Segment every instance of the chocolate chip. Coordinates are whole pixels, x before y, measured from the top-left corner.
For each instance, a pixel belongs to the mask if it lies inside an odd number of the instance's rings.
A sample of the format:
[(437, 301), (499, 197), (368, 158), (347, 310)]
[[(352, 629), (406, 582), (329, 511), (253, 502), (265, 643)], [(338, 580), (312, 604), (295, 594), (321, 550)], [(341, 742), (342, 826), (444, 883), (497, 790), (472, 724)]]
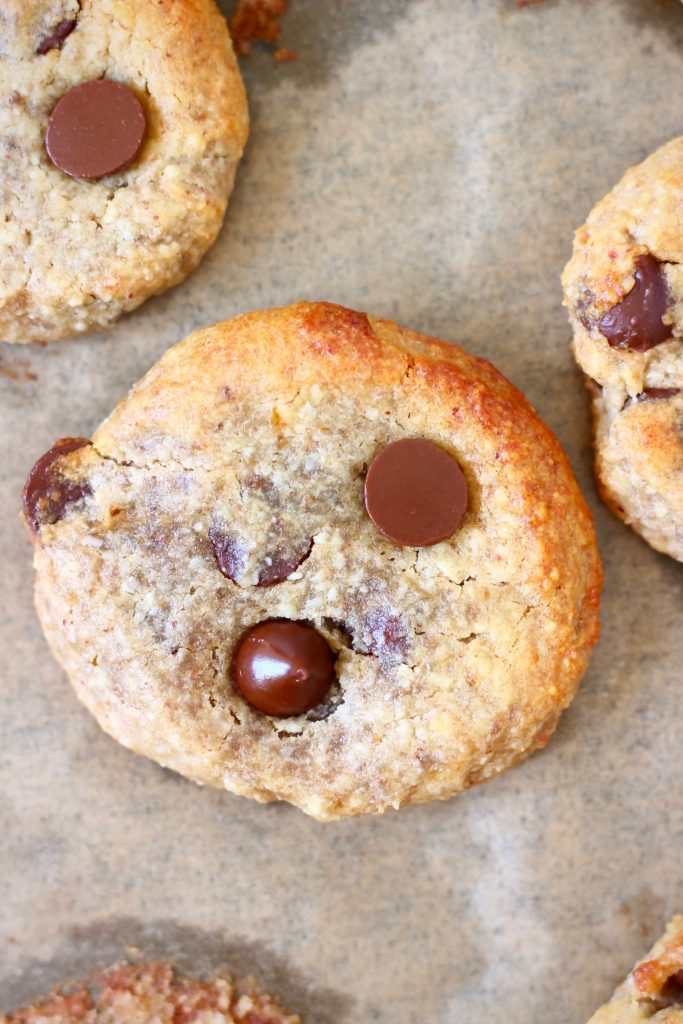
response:
[(56, 523), (63, 518), (68, 506), (76, 503), (93, 492), (89, 482), (75, 482), (63, 476), (59, 461), (64, 456), (90, 444), (89, 440), (82, 438), (66, 438), (59, 441), (35, 463), (27, 479), (23, 493), (23, 510), (26, 521), (36, 536), (43, 525)]
[(336, 639), (340, 640), (343, 645), (349, 648), (353, 646), (354, 637), (352, 628), (349, 624), (341, 620), (330, 617), (326, 617), (322, 619), (322, 623), (327, 630), (332, 633), (337, 634)]
[(247, 632), (240, 642), (235, 654), (233, 666), (236, 683), (246, 700), (261, 712), (276, 717), (286, 717), (304, 714), (322, 703), (335, 677), (333, 654), (325, 639), (309, 624), (286, 620), (271, 620), (259, 624)]
[(375, 609), (366, 616), (364, 625), (369, 635), (368, 650), (382, 661), (390, 664), (402, 661), (408, 649), (408, 639), (402, 621), (395, 615), (383, 609)]
[(246, 552), (244, 547), (236, 537), (225, 534), (219, 527), (211, 527), (208, 534), (213, 550), (217, 565), (221, 573), (227, 578), (236, 583), (244, 570), (246, 558)]
[(141, 147), (146, 131), (145, 112), (139, 99), (127, 86), (107, 79), (101, 79), (80, 84), (71, 89), (59, 100), (51, 113), (46, 134), (46, 146), (49, 157), (62, 171), (76, 178), (95, 179), (117, 171), (132, 161)]
[(639, 257), (635, 262), (633, 273), (635, 283), (632, 289), (620, 302), (601, 317), (596, 325), (612, 347), (641, 352), (647, 351), (671, 337), (673, 332), (673, 326), (662, 321), (669, 304), (667, 283), (659, 262), (652, 256), (648, 254)]
[(673, 397), (681, 393), (681, 388), (651, 388), (649, 389), (645, 389), (637, 395), (638, 402), (666, 399)]
[(316, 706), (306, 713), (306, 720), (313, 722), (318, 722), (325, 721), (333, 715), (343, 703), (343, 699), (339, 698), (326, 703), (322, 703)]
[(54, 29), (40, 42), (35, 52), (39, 55), (43, 55), (54, 49), (60, 49), (68, 36), (73, 32), (77, 25), (77, 19), (65, 19), (56, 25)]
[(260, 587), (269, 586), (283, 582), (309, 557), (313, 548), (313, 539), (308, 539), (297, 550), (287, 553), (279, 551), (268, 557), (267, 562), (260, 568), (257, 585)]
[(371, 519), (380, 532), (398, 545), (415, 547), (430, 546), (449, 537), (459, 526), (466, 511), (468, 498), (467, 483), (460, 467), (453, 457), (438, 445), (427, 439), (405, 439), (389, 444), (376, 455), (368, 470), (365, 482), (365, 505)]

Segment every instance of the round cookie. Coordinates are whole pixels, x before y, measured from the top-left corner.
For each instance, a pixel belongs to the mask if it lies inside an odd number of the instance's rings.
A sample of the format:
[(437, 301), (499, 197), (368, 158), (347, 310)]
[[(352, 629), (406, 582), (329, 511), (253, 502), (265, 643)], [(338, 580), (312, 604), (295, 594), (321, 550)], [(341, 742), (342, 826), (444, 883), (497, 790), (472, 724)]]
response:
[(0, 1024), (44, 1024), (48, 1020), (60, 1024), (143, 1024), (178, 1024), (182, 1022), (210, 1022), (214, 1024), (300, 1024), (300, 1017), (286, 1014), (270, 997), (249, 981), (235, 985), (228, 976), (220, 976), (207, 980), (186, 978), (178, 974), (170, 963), (155, 963), (132, 964), (123, 963), (93, 974), (86, 981), (62, 987), (46, 998), (6, 1016), (0, 1015)]
[[(38, 463), (25, 489), (25, 516), (35, 541), (36, 601), (46, 636), (84, 703), (118, 741), (196, 780), (263, 801), (286, 799), (321, 821), (448, 797), (515, 764), (546, 743), (577, 688), (598, 632), (600, 568), (590, 516), (559, 444), (520, 394), (493, 367), (457, 348), (333, 304), (305, 304), (255, 313), (196, 332), (166, 354), (88, 441), (69, 440)], [(365, 508), (367, 471), (390, 444), (408, 439), (428, 441), (458, 470), (437, 501), (450, 501), (454, 510), (448, 539), (429, 533), (418, 548), (385, 537)], [(324, 697), (299, 715), (257, 710), (248, 699), (264, 682), (279, 688), (327, 671), (324, 652), (304, 637), (279, 636), (282, 624), (312, 627), (333, 654)], [(422, 517), (430, 507), (414, 476), (416, 497), (402, 497)], [(386, 526), (387, 512), (372, 492), (375, 519)], [(467, 508), (463, 502), (458, 473), (466, 480)]]
[(247, 134), (248, 117), (245, 94), (224, 20), (212, 0), (6, 0), (0, 7), (0, 135), (4, 154), (0, 176), (0, 339), (10, 342), (49, 341), (104, 327), (151, 296), (179, 283), (195, 268), (218, 234)]
[(596, 1012), (587, 1024), (638, 1024), (644, 1020), (653, 1024), (683, 1024), (683, 916), (678, 915), (670, 921), (662, 938), (656, 942), (644, 961), (638, 963), (622, 985), (616, 991), (611, 1001)]
[(602, 496), (616, 514), (635, 529), (653, 547), (683, 561), (683, 251), (683, 137), (667, 143), (637, 167), (631, 168), (611, 193), (595, 206), (585, 225), (576, 232), (573, 255), (563, 274), (565, 301), (573, 328), (575, 357), (587, 377), (592, 396), (596, 452), (596, 472)]

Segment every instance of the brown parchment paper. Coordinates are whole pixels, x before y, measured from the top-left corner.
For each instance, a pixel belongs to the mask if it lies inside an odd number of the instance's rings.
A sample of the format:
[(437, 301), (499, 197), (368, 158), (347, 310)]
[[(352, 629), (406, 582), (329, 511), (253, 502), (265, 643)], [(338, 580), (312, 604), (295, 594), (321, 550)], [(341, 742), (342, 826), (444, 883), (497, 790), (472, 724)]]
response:
[[(251, 138), (221, 239), (187, 284), (140, 309), (104, 335), (30, 350), (0, 346), (0, 925), (0, 1009), (11, 1009), (55, 982), (126, 954), (127, 945), (201, 971), (227, 961), (238, 974), (254, 970), (309, 1024), (482, 1024), (582, 1024), (661, 929), (667, 915), (683, 909), (681, 767), (683, 704), (682, 567), (649, 549), (598, 502), (592, 478), (587, 398), (571, 358), (558, 278), (570, 250), (572, 231), (628, 166), (683, 129), (683, 6), (676, 0), (551, 0), (519, 9), (508, 0), (292, 0), (281, 38), (300, 58), (278, 65), (262, 50), (243, 63), (253, 116)], [(324, 826), (285, 806), (263, 806), (198, 787), (124, 750), (100, 732), (49, 655), (32, 608), (31, 549), (17, 516), (20, 487), (33, 461), (59, 436), (88, 434), (163, 351), (193, 328), (243, 311), (302, 298), (334, 300), (454, 341), (491, 360), (523, 390), (561, 438), (595, 513), (606, 571), (602, 639), (581, 693), (546, 750), (504, 777), (449, 802)]]

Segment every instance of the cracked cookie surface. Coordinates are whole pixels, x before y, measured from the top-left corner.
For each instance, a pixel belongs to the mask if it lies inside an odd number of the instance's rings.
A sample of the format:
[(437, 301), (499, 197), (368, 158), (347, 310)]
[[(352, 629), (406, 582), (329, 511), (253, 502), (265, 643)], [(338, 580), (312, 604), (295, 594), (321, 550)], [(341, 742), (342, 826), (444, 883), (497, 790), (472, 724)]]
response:
[(565, 299), (573, 329), (573, 352), (587, 378), (592, 397), (596, 453), (596, 473), (603, 498), (613, 511), (655, 548), (683, 561), (683, 138), (676, 138), (658, 150), (641, 164), (630, 169), (613, 191), (594, 207), (585, 225), (576, 232), (573, 255), (563, 274)]
[[(0, 7), (0, 147), (3, 155), (0, 182), (0, 339), (11, 342), (46, 341), (104, 327), (148, 298), (180, 282), (192, 271), (218, 235), (247, 133), (246, 98), (225, 23), (212, 0), (6, 0)], [(103, 77), (128, 86), (143, 103), (148, 130), (140, 152), (131, 164), (98, 180), (78, 180), (60, 171), (46, 155), (45, 136), (49, 115), (57, 102), (71, 87)]]
[[(520, 394), (489, 364), (451, 346), (338, 306), (306, 303), (245, 316), (196, 332), (165, 355), (96, 432), (91, 442), (66, 441), (61, 456), (40, 460), (41, 471), (60, 472), (46, 502), (37, 502), (35, 472), (27, 489), (35, 545), (36, 599), (45, 634), (83, 701), (118, 741), (196, 780), (264, 801), (282, 798), (323, 820), (450, 796), (509, 767), (545, 744), (575, 693), (597, 635), (600, 570), (590, 516), (559, 444)], [(468, 481), (469, 507), (453, 536), (429, 548), (398, 547), (378, 531), (364, 508), (364, 473), (378, 451), (393, 440), (429, 438), (453, 454)], [(299, 717), (273, 718), (250, 707), (235, 685), (231, 662), (244, 631), (264, 620), (280, 618), (311, 623), (326, 638), (335, 656), (335, 681), (324, 703)]]
[(622, 985), (618, 988), (610, 1002), (597, 1011), (587, 1024), (639, 1024), (643, 1021), (648, 1021), (652, 1024), (683, 1024), (683, 915), (678, 915), (670, 921), (662, 938), (657, 941), (644, 960), (638, 963)]
[(84, 982), (61, 987), (46, 998), (6, 1016), (0, 1015), (0, 1024), (76, 1024), (196, 1024), (300, 1024), (300, 1018), (286, 1013), (251, 981), (235, 985), (228, 976), (219, 976), (209, 980), (184, 978), (169, 963), (147, 963), (134, 965), (123, 963), (94, 974)]

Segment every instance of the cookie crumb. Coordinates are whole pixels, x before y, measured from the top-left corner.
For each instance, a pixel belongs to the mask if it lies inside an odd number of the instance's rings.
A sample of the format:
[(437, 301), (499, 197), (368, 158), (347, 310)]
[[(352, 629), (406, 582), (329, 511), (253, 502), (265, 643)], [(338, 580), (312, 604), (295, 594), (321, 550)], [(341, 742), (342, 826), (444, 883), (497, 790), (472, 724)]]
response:
[[(235, 48), (239, 55), (249, 56), (254, 42), (262, 42), (274, 48), (278, 42), (280, 30), (279, 19), (287, 12), (288, 0), (238, 0), (238, 5), (230, 20), (230, 30)], [(294, 60), (297, 56), (293, 50), (277, 46), (272, 53), (273, 59), (279, 62)]]

